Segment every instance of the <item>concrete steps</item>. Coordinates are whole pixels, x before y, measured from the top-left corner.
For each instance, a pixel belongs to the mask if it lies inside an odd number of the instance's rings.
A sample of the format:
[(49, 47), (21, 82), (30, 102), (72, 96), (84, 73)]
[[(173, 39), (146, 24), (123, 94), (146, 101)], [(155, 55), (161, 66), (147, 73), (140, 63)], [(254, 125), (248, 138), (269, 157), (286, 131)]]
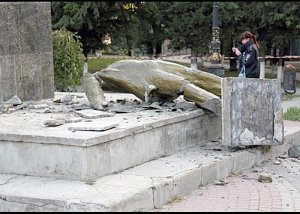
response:
[[(67, 124), (57, 127), (41, 127), (40, 123), (50, 115), (44, 114), (35, 114), (27, 113), (23, 119), (21, 111), (18, 120), (24, 119), (22, 127), (18, 127), (13, 123), (10, 129), (9, 123), (12, 123), (6, 118), (2, 118), (3, 123), (8, 125), (0, 127), (0, 173), (4, 173), (65, 179), (86, 181), (90, 182), (100, 177), (126, 169), (166, 155), (169, 155), (196, 144), (201, 141), (216, 139), (221, 136), (221, 119), (211, 114), (204, 113), (201, 109), (184, 113), (173, 112), (159, 115), (150, 111), (145, 111), (139, 112), (139, 119), (136, 114), (117, 115), (113, 117), (94, 119), (92, 124), (108, 124), (117, 122), (119, 125), (115, 128), (102, 132), (84, 131), (72, 132), (68, 130), (73, 124)], [(83, 123), (86, 127), (90, 122), (80, 122), (75, 125)], [(130, 120), (130, 124), (125, 122)]]
[(97, 211), (101, 212), (124, 211), (149, 211), (192, 191), (201, 186), (229, 176), (242, 170), (247, 169), (256, 164), (260, 164), (264, 160), (272, 158), (285, 153), (291, 145), (295, 143), (300, 136), (299, 131), (286, 136), (285, 144), (283, 145), (268, 147), (259, 147), (248, 149), (244, 149), (237, 151), (232, 151), (227, 147), (221, 145), (220, 142), (212, 141), (203, 142), (168, 156), (159, 158), (121, 172), (101, 177), (92, 182), (66, 180), (62, 179), (8, 174), (0, 174), (0, 211)]

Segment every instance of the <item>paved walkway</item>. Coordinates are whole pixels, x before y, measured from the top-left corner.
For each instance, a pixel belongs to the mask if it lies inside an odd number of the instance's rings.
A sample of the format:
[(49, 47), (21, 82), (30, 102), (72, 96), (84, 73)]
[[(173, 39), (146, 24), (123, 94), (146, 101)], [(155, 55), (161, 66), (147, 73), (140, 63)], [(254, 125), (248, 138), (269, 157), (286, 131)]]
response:
[[(278, 212), (300, 212), (300, 160), (289, 158), (279, 158), (276, 160), (271, 160), (259, 166), (246, 171), (238, 175), (227, 178), (225, 184), (221, 185), (213, 184), (201, 187), (187, 196), (184, 197), (153, 211), (166, 212), (170, 212), (174, 211), (183, 212), (192, 212), (201, 211), (218, 212), (222, 211), (231, 212), (262, 211), (269, 212), (273, 211)], [(262, 183), (258, 181), (258, 175), (263, 172), (268, 173), (272, 176), (272, 183)]]
[[(287, 155), (265, 162), (261, 165), (229, 177), (223, 182), (209, 185), (201, 187), (190, 194), (176, 200), (151, 212), (168, 212), (194, 212), (198, 211), (219, 212), (239, 212), (243, 211), (252, 212), (258, 211), (267, 212), (300, 212), (300, 159), (290, 158)], [(283, 111), (285, 112), (289, 107), (293, 106), (300, 107), (300, 97), (296, 95), (293, 99), (282, 101)], [(291, 131), (300, 126), (300, 122), (289, 121), (285, 121), (285, 132)], [(272, 183), (262, 183), (257, 180), (260, 173), (268, 173), (272, 179)], [(296, 90), (299, 94), (300, 89)]]

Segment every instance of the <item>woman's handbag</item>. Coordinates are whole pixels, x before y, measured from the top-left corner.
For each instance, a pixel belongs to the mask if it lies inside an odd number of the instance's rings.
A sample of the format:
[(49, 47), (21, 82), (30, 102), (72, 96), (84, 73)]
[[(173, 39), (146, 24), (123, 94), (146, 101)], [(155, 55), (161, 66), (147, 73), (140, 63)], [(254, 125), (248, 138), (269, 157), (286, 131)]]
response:
[(246, 78), (245, 70), (245, 66), (242, 66), (242, 67), (238, 76), (239, 77)]

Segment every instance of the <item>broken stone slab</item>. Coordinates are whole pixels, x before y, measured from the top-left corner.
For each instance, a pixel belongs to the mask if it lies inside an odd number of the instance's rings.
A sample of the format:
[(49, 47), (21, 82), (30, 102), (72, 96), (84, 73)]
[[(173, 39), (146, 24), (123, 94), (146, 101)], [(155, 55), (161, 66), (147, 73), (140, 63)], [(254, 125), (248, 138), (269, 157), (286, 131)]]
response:
[(176, 103), (174, 107), (172, 108), (175, 109), (180, 109), (184, 111), (196, 110), (195, 109), (197, 108), (193, 103), (184, 101), (179, 101), (181, 102)]
[(90, 104), (83, 103), (79, 103), (77, 104), (73, 104), (70, 106), (73, 110), (74, 108), (74, 111), (84, 110), (87, 109), (91, 109), (91, 108)]
[(99, 121), (96, 121), (92, 122), (80, 122), (76, 124), (75, 124), (67, 129), (73, 132), (78, 131), (103, 131), (114, 128), (114, 127), (118, 126), (119, 122), (115, 122)]
[(43, 109), (48, 108), (50, 107), (46, 104), (29, 104), (27, 107), (30, 109)]
[(55, 96), (52, 100), (53, 102), (58, 103), (67, 103), (72, 101), (75, 96), (76, 95), (66, 95), (61, 97)]
[(82, 118), (68, 118), (64, 119), (65, 121), (65, 123), (72, 123), (81, 122), (82, 120)]
[(66, 123), (72, 123), (81, 122), (82, 120), (82, 118), (81, 117), (77, 117), (69, 116), (67, 114), (66, 118), (59, 118), (48, 120), (47, 119), (44, 123), (44, 125), (51, 127), (54, 127), (62, 125)]
[(46, 120), (44, 123), (44, 125), (51, 127), (54, 127), (59, 126), (65, 124), (65, 120), (63, 119), (55, 119), (51, 120)]
[(279, 83), (276, 79), (266, 79), (244, 78), (229, 77), (222, 79), (222, 144), (232, 146), (268, 145), (280, 145), (284, 143), (283, 138), (284, 134), (283, 125), (282, 95)]
[(114, 116), (114, 114), (109, 112), (105, 112), (91, 109), (83, 109), (85, 110), (76, 111), (75, 113), (84, 118), (89, 119), (93, 119), (106, 117), (110, 117)]
[(60, 100), (61, 103), (67, 103), (72, 101), (75, 96), (73, 95), (65, 95), (67, 96), (63, 96)]
[(158, 102), (155, 102), (151, 104), (150, 103), (149, 107), (154, 109), (163, 110), (163, 109), (159, 104)]
[(109, 112), (120, 113), (129, 113), (139, 111), (141, 110), (140, 106), (135, 104), (131, 105), (129, 104), (127, 105), (119, 103), (114, 103), (116, 104), (109, 104), (108, 106), (108, 110)]
[(3, 103), (6, 104), (12, 104), (14, 106), (22, 104), (22, 102), (20, 98), (17, 96), (15, 95), (9, 99)]

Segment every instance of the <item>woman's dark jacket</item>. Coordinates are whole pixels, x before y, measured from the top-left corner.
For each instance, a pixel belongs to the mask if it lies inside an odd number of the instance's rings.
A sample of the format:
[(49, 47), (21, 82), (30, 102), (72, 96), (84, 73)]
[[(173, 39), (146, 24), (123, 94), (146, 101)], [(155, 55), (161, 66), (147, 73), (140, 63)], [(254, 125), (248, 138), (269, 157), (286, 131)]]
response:
[(242, 66), (245, 65), (245, 70), (246, 78), (259, 78), (260, 74), (260, 69), (259, 54), (257, 48), (252, 39), (250, 39), (246, 44), (242, 44), (240, 48), (241, 54), (239, 57), (239, 70), (241, 70)]

